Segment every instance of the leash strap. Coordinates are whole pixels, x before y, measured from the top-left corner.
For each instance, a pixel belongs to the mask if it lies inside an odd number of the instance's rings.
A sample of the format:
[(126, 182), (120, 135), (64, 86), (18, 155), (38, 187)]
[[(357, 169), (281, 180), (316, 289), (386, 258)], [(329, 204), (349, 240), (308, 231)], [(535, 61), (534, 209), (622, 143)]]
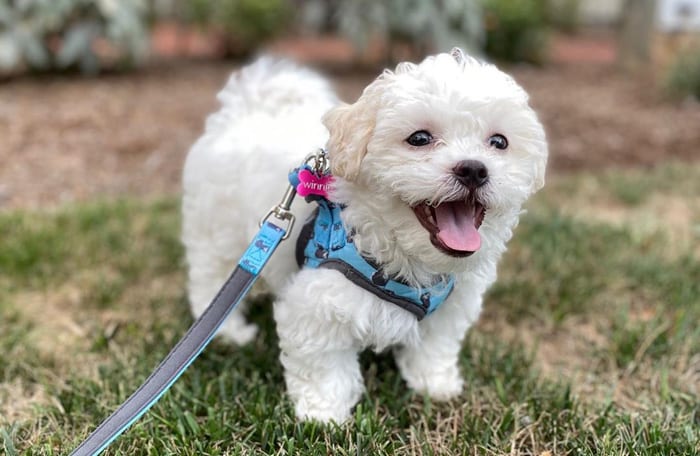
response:
[(247, 293), (277, 246), (286, 235), (291, 226), (286, 230), (277, 226), (269, 221), (265, 221), (257, 235), (222, 288), (204, 313), (194, 322), (185, 335), (176, 345), (141, 386), (115, 411), (95, 429), (89, 437), (72, 452), (70, 456), (97, 456), (121, 434), (153, 406), (199, 355), (210, 342), (225, 319)]
[[(210, 342), (225, 319), (247, 293), (281, 241), (286, 240), (292, 230), (295, 219), (290, 209), (298, 189), (303, 197), (315, 191), (325, 192), (328, 184), (329, 166), (325, 150), (321, 149), (306, 157), (301, 166), (293, 171), (290, 183), (280, 203), (270, 209), (260, 223), (260, 230), (241, 258), (237, 266), (207, 309), (192, 325), (184, 336), (140, 387), (118, 408), (106, 419), (72, 452), (69, 456), (97, 456), (119, 436), (153, 406), (199, 355)], [(285, 229), (271, 222), (272, 218), (286, 225)], [(327, 179), (321, 182), (316, 179)]]

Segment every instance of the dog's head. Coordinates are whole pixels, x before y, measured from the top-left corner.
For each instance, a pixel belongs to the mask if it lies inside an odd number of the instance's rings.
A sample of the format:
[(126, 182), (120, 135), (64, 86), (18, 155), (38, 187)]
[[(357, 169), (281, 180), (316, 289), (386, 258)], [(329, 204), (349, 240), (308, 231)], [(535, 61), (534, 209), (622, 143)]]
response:
[[(466, 257), (479, 250), (490, 229), (498, 231), (499, 218), (510, 217), (514, 224), (523, 202), (543, 185), (547, 153), (544, 130), (533, 110), (529, 107), (527, 94), (513, 79), (493, 66), (464, 55), (459, 49), (431, 57), (418, 64), (400, 63), (394, 72), (386, 71), (368, 86), (355, 104), (338, 106), (325, 115), (324, 122), (330, 133), (328, 148), (333, 174), (351, 191), (376, 200), (377, 218), (388, 224), (396, 223), (396, 229), (422, 239), (397, 239), (404, 248), (427, 257)], [(506, 240), (512, 227), (508, 225)]]

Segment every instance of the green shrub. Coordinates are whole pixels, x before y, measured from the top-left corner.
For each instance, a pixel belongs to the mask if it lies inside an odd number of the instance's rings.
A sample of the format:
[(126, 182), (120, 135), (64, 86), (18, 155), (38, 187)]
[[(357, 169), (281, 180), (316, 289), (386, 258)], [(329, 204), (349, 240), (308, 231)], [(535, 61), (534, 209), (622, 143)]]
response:
[(679, 98), (686, 97), (693, 97), (700, 102), (700, 49), (696, 49), (681, 54), (670, 68), (665, 83), (665, 89), (671, 96)]
[(185, 5), (185, 19), (205, 27), (212, 27), (221, 32), (224, 39), (226, 53), (231, 56), (244, 56), (254, 51), (260, 43), (286, 29), (292, 16), (291, 5), (285, 0), (189, 0)]
[(552, 27), (563, 32), (571, 34), (575, 32), (579, 25), (579, 18), (580, 0), (548, 0), (546, 5), (545, 18), (547, 23)]
[(372, 38), (379, 39), (387, 46), (387, 60), (398, 60), (392, 51), (400, 46), (407, 47), (419, 54), (448, 51), (455, 46), (459, 46), (470, 52), (478, 52), (481, 48), (483, 36), (482, 18), (479, 0), (452, 0), (439, 2), (418, 0), (346, 0), (340, 1), (310, 0), (305, 2), (301, 11), (302, 25), (317, 31), (336, 32), (348, 39), (360, 50), (365, 50)]
[(0, 72), (16, 73), (26, 69), (35, 70), (60, 70), (77, 68), (86, 73), (94, 74), (106, 65), (132, 64), (141, 61), (146, 56), (148, 41), (145, 19), (146, 9), (144, 0), (26, 0), (22, 1), (0, 0)]
[(548, 3), (544, 0), (483, 0), (486, 34), (485, 52), (493, 59), (507, 61), (519, 61), (540, 64), (546, 60), (548, 36), (548, 26), (547, 21)]

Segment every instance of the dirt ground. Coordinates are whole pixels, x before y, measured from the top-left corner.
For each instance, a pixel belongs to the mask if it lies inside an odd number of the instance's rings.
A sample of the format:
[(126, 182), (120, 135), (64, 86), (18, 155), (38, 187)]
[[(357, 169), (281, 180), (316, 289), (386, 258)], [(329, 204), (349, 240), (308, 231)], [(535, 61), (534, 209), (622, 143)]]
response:
[[(187, 150), (201, 132), (206, 115), (217, 107), (215, 95), (238, 64), (233, 62), (189, 61), (180, 60), (151, 66), (139, 72), (89, 79), (77, 77), (32, 77), (0, 83), (0, 209), (23, 207), (48, 207), (67, 202), (128, 194), (143, 195), (175, 194), (179, 191), (181, 170)], [(666, 160), (697, 160), (700, 156), (700, 104), (692, 102), (674, 103), (663, 99), (648, 75), (622, 74), (606, 59), (591, 62), (580, 59), (577, 63), (559, 62), (544, 68), (517, 66), (506, 69), (530, 92), (532, 103), (545, 124), (550, 142), (550, 173), (560, 173), (583, 169), (596, 170), (611, 166), (650, 166)], [(336, 71), (333, 77), (341, 96), (348, 101), (354, 100), (374, 75), (368, 72), (342, 73)]]

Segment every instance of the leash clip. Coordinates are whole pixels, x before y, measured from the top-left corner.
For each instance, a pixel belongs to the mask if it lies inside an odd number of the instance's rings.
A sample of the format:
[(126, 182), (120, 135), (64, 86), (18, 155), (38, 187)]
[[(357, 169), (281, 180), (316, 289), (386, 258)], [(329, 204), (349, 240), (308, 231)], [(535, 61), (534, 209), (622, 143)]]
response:
[[(282, 240), (287, 239), (290, 235), (295, 222), (295, 217), (291, 210), (291, 205), (297, 193), (297, 185), (290, 182), (279, 204), (271, 208), (259, 223), (260, 228), (273, 216), (279, 220), (287, 223)], [(330, 173), (330, 164), (327, 158), (327, 151), (321, 147), (314, 153), (309, 154), (304, 160), (300, 166), (308, 165), (318, 176), (323, 176)]]
[(260, 220), (259, 225), (261, 227), (273, 216), (279, 220), (287, 223), (282, 240), (286, 240), (289, 236), (295, 223), (295, 217), (290, 208), (296, 194), (296, 190), (293, 185), (289, 185), (281, 201), (278, 205), (272, 207), (262, 219)]
[[(296, 219), (291, 210), (292, 203), (297, 193), (298, 177), (290, 179), (290, 183), (282, 198), (282, 201), (267, 212), (260, 222), (261, 227), (273, 216), (277, 219), (288, 223), (282, 240), (287, 239), (292, 231)], [(328, 160), (328, 152), (323, 148), (319, 148), (317, 151), (306, 156), (300, 167), (292, 171), (292, 175), (297, 176), (299, 170), (306, 168), (310, 168), (317, 177), (330, 176), (330, 163)], [(300, 195), (306, 196), (305, 192)]]

